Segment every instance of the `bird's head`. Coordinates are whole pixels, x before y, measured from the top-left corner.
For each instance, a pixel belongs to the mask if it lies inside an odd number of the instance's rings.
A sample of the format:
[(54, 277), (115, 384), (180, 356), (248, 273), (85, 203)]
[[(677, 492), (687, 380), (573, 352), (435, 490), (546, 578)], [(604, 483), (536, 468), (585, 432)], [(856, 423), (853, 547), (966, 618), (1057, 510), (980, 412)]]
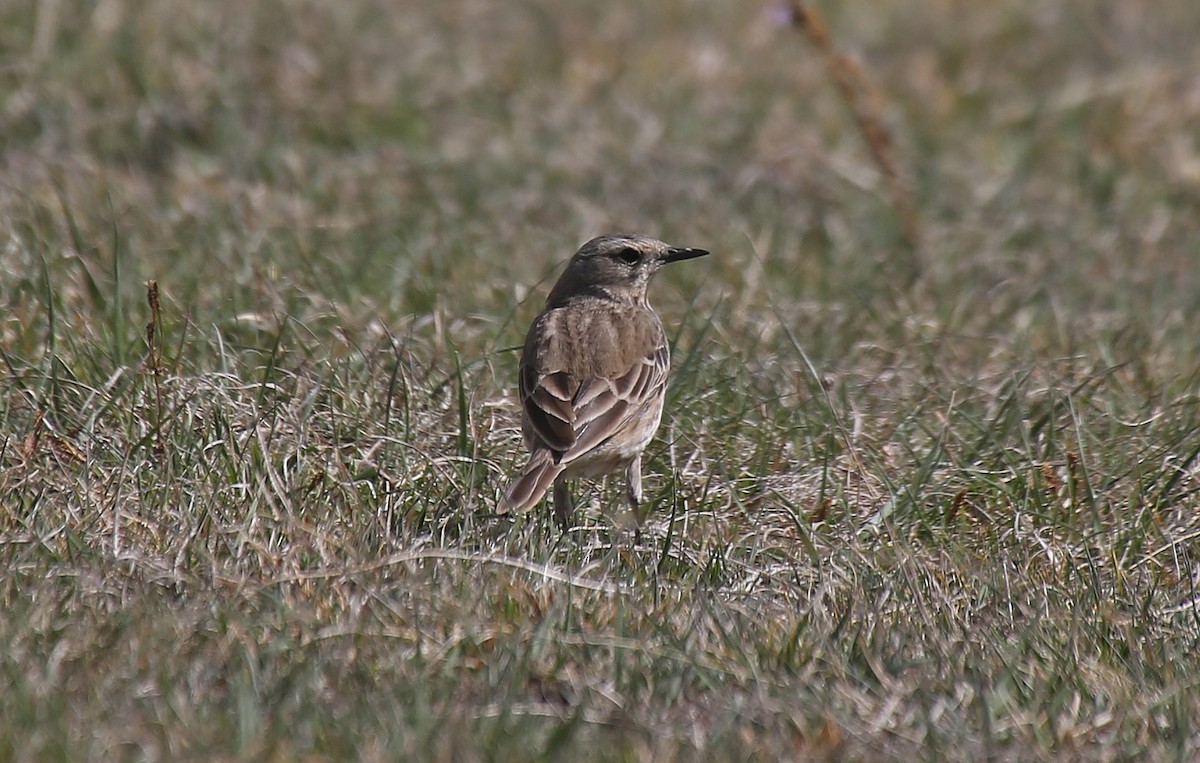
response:
[(708, 251), (702, 249), (674, 247), (651, 237), (635, 234), (605, 234), (592, 239), (583, 245), (570, 260), (547, 300), (549, 307), (562, 304), (577, 296), (603, 296), (625, 302), (640, 304), (645, 303), (648, 283), (656, 272), (668, 263), (708, 255)]

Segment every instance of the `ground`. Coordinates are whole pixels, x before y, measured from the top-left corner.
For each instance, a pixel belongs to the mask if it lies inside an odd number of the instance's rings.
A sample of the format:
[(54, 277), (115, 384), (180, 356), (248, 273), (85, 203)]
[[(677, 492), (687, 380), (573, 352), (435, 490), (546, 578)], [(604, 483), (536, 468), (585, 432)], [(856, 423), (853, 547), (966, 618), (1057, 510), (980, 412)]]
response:
[[(1200, 5), (1190, 0), (813, 3), (833, 48), (823, 50), (781, 2), (311, 1), (25, 0), (0, 5), (0, 760), (1192, 760), (1200, 756), (1200, 244)], [(715, 254), (661, 273), (651, 293), (673, 341), (674, 369), (663, 426), (645, 461), (649, 517), (637, 541), (618, 481), (579, 485), (577, 527), (561, 533), (548, 507), (513, 519), (491, 513), (508, 477), (523, 462), (515, 400), (517, 347), (562, 263), (586, 238), (610, 230), (633, 230)], [(838, 76), (856, 70), (849, 97)]]

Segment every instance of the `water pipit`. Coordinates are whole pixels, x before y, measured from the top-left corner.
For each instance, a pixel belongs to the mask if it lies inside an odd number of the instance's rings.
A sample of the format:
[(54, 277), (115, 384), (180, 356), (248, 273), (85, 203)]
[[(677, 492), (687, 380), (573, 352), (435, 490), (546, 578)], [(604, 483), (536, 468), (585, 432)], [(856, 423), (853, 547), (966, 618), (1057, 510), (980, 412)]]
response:
[(528, 463), (508, 487), (497, 508), (500, 513), (523, 511), (533, 508), (553, 484), (554, 509), (561, 526), (569, 528), (573, 509), (567, 482), (571, 479), (601, 476), (624, 468), (627, 480), (627, 498), (636, 518), (642, 497), (640, 456), (660, 425), (670, 365), (670, 353), (663, 324), (646, 299), (649, 280), (666, 264), (709, 254), (701, 249), (674, 247), (642, 235), (618, 234), (600, 236), (585, 243), (569, 262), (527, 334), (518, 374), (524, 441), (531, 455)]

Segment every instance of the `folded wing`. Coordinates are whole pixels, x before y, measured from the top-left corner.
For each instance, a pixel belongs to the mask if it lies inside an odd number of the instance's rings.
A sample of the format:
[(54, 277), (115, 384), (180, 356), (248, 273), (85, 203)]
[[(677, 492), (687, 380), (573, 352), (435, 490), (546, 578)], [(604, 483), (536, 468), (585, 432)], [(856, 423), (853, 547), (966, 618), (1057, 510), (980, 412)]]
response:
[[(532, 363), (523, 363), (519, 379), (519, 388), (528, 426), (534, 439), (552, 451), (557, 463), (568, 463), (597, 447), (622, 430), (653, 400), (661, 394), (669, 373), (669, 352), (665, 336), (655, 318), (654, 331), (632, 332), (636, 342), (631, 346), (622, 348), (622, 356), (612, 363), (572, 368), (570, 362), (554, 362), (561, 354), (554, 345), (566, 333), (557, 331), (553, 324), (537, 328), (542, 333), (530, 336), (530, 344), (538, 342), (540, 351), (531, 355), (544, 359), (540, 370)], [(622, 332), (628, 338), (631, 332)]]

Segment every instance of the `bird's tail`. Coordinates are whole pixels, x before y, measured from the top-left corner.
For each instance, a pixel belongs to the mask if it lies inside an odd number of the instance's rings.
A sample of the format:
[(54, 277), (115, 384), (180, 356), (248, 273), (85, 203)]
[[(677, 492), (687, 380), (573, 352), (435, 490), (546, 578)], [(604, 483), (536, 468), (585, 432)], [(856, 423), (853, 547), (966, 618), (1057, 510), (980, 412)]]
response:
[(554, 461), (551, 451), (544, 449), (537, 449), (531, 456), (530, 460), (519, 475), (511, 483), (497, 506), (497, 513), (524, 512), (536, 505), (564, 469), (564, 466)]

